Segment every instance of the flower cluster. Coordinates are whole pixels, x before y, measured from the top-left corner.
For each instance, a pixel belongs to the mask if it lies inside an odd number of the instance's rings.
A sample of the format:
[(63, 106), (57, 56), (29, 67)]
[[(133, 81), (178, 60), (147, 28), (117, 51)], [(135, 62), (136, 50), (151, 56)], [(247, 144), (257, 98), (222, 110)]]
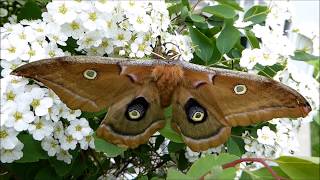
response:
[(250, 70), (254, 68), (257, 63), (263, 66), (271, 66), (277, 63), (281, 63), (289, 58), (289, 55), (293, 55), (294, 51), (294, 47), (293, 44), (285, 34), (284, 29), (286, 20), (290, 19), (290, 12), (288, 8), (289, 7), (287, 2), (273, 2), (270, 7), (270, 11), (267, 16), (265, 25), (257, 24), (253, 26), (252, 30), (256, 37), (261, 39), (260, 48), (246, 49), (242, 52), (242, 56), (240, 60), (240, 65)]
[(119, 56), (136, 58), (149, 57), (158, 35), (162, 36), (162, 43), (173, 42), (165, 47), (165, 51), (174, 50), (181, 53), (181, 58), (188, 61), (192, 58), (191, 39), (187, 36), (167, 33), (170, 21), (165, 1), (121, 1), (117, 2), (101, 1), (52, 1), (47, 6), (47, 12), (42, 13), (42, 20), (27, 21), (23, 20), (17, 24), (6, 23), (1, 29), (1, 76), (1, 98), (1, 117), (0, 140), (1, 162), (6, 163), (19, 159), (23, 156), (22, 150), (24, 145), (18, 138), (20, 133), (28, 133), (36, 140), (41, 142), (42, 148), (51, 156), (56, 156), (60, 160), (71, 163), (72, 157), (68, 151), (75, 149), (78, 143), (81, 149), (94, 148), (93, 131), (85, 118), (81, 118), (81, 110), (71, 110), (50, 90), (36, 83), (30, 83), (28, 79), (16, 77), (9, 75), (12, 70), (26, 63), (42, 59), (70, 55), (71, 53), (61, 50), (68, 45), (68, 40), (74, 39), (77, 45), (76, 54)]

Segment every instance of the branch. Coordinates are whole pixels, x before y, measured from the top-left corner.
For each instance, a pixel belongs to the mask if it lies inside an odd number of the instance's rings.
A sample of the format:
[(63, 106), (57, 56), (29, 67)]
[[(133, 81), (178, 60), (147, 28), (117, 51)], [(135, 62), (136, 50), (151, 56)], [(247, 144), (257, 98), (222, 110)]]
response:
[(238, 164), (242, 162), (258, 162), (262, 164), (271, 174), (276, 180), (285, 180), (286, 178), (280, 176), (264, 161), (268, 159), (258, 158), (241, 158), (243, 159), (239, 159), (223, 165), (222, 168), (225, 169), (232, 167), (234, 167)]

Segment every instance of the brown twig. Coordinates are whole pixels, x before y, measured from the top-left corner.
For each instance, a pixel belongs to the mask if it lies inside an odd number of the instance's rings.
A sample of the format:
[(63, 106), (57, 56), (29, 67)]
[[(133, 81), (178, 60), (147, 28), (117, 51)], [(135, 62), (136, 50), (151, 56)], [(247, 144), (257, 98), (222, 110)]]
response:
[(286, 178), (280, 176), (264, 161), (269, 159), (257, 158), (242, 158), (237, 160), (236, 160), (229, 163), (223, 165), (222, 168), (225, 169), (232, 167), (234, 167), (238, 164), (242, 162), (258, 162), (262, 164), (271, 174), (276, 180), (285, 180)]

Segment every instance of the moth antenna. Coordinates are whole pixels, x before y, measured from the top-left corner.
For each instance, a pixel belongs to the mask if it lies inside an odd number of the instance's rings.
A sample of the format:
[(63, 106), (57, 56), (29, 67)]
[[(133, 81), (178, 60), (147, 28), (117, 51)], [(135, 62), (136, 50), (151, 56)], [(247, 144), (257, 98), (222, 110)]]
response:
[(161, 58), (162, 59), (167, 59), (165, 57), (157, 53), (150, 51), (148, 52), (152, 52), (150, 53), (156, 56)]
[(181, 56), (182, 53), (179, 53), (175, 55), (171, 57), (170, 56), (170, 60), (174, 59), (179, 56)]

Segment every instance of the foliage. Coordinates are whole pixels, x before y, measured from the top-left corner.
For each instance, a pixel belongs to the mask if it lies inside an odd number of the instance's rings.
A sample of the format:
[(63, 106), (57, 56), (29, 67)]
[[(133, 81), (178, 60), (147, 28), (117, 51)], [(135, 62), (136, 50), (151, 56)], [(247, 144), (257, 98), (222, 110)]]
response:
[[(122, 3), (128, 8), (119, 15), (126, 17), (116, 24), (117, 30), (108, 32), (105, 27), (99, 29), (97, 21), (88, 23), (91, 19), (80, 20), (73, 24), (81, 26), (81, 31), (75, 33), (70, 30), (68, 35), (60, 29), (71, 24), (67, 18), (55, 17), (51, 19), (45, 12), (56, 9), (48, 5), (48, 0), (38, 1), (29, 0), (25, 2), (14, 1), (8, 16), (15, 15), (20, 22), (14, 29), (22, 29), (34, 26), (41, 29), (43, 25), (45, 31), (42, 37), (47, 51), (37, 46), (33, 47), (34, 42), (24, 41), (29, 53), (12, 56), (8, 53), (1, 56), (2, 76), (1, 83), (9, 84), (5, 90), (3, 103), (7, 103), (8, 107), (1, 103), (1, 108), (5, 109), (2, 115), (7, 113), (6, 108), (11, 107), (9, 101), (16, 96), (25, 93), (15, 86), (8, 75), (16, 66), (41, 58), (66, 55), (77, 55), (122, 56), (140, 58), (151, 58), (150, 48), (155, 42), (153, 35), (162, 35), (164, 42), (174, 42), (180, 50), (181, 59), (206, 66), (223, 68), (254, 73), (278, 80), (297, 90), (308, 99), (315, 111), (307, 118), (294, 121), (284, 118), (246, 127), (237, 127), (232, 129), (232, 135), (224, 145), (201, 152), (194, 152), (187, 148), (180, 135), (171, 129), (172, 107), (166, 109), (167, 126), (151, 137), (149, 142), (134, 149), (127, 149), (116, 146), (96, 137), (94, 132), (106, 114), (106, 110), (96, 113), (71, 111), (51, 92), (29, 80), (16, 80), (15, 83), (29, 88), (28, 96), (44, 95), (39, 99), (45, 99), (43, 106), (27, 110), (23, 109), (23, 115), (31, 113), (33, 120), (25, 123), (30, 126), (51, 121), (46, 126), (48, 135), (45, 131), (38, 134), (28, 128), (20, 130), (21, 126), (8, 127), (1, 121), (0, 139), (5, 131), (7, 140), (13, 143), (15, 147), (1, 146), (0, 179), (96, 179), (100, 177), (112, 178), (163, 179), (232, 179), (236, 177), (242, 179), (271, 179), (275, 177), (267, 170), (270, 164), (273, 171), (279, 176), (292, 179), (305, 179), (309, 177), (319, 178), (319, 158), (307, 159), (289, 156), (279, 156), (284, 154), (289, 155), (300, 147), (295, 144), (297, 140), (295, 132), (302, 123), (312, 121), (318, 107), (318, 82), (311, 76), (302, 76), (295, 60), (301, 61), (306, 67), (306, 62), (315, 66), (314, 76), (319, 82), (319, 57), (305, 50), (297, 50), (289, 46), (289, 42), (283, 31), (284, 24), (278, 23), (288, 19), (282, 19), (289, 9), (276, 4), (272, 8), (266, 5), (256, 5), (246, 10), (233, 0), (217, 0), (213, 3), (199, 7), (197, 2), (191, 4), (186, 0), (169, 2), (166, 10), (161, 3), (147, 6), (153, 10), (145, 13), (142, 17), (150, 18), (150, 23), (140, 26), (130, 19), (140, 14), (134, 8), (131, 13), (129, 4)], [(88, 133), (76, 139), (62, 148), (63, 140), (68, 135), (72, 136), (72, 127), (80, 125), (87, 129)], [(12, 24), (6, 24), (8, 17), (1, 21), (2, 30), (1, 40), (9, 40)], [(127, 25), (135, 30), (121, 34), (127, 38), (122, 42), (113, 35), (122, 33)], [(319, 139), (319, 118), (313, 122), (315, 137)], [(1, 51), (9, 44), (15, 47), (20, 43), (5, 41), (5, 45), (1, 45)], [(314, 143), (314, 156), (319, 156), (319, 143)], [(103, 12), (109, 16), (97, 17), (108, 19), (116, 12)], [(31, 56), (30, 50), (39, 50), (32, 53), (44, 53), (37, 56)], [(63, 111), (54, 121), (53, 112), (58, 112)], [(95, 2), (95, 6), (102, 6), (106, 9), (111, 8)], [(177, 47), (169, 45), (164, 48), (172, 50)], [(261, 166), (260, 161), (266, 161), (269, 165)], [(90, 45), (86, 44), (90, 38), (95, 40)], [(76, 11), (87, 11), (78, 6)], [(257, 162), (249, 157), (260, 157)], [(62, 128), (62, 135), (58, 132), (57, 127)], [(41, 21), (27, 21), (22, 19), (34, 20), (42, 19)], [(47, 146), (56, 144), (57, 149)], [(26, 55), (30, 55), (27, 59), (20, 58)], [(66, 21), (60, 24), (56, 21)], [(55, 33), (53, 29), (59, 29)]]

